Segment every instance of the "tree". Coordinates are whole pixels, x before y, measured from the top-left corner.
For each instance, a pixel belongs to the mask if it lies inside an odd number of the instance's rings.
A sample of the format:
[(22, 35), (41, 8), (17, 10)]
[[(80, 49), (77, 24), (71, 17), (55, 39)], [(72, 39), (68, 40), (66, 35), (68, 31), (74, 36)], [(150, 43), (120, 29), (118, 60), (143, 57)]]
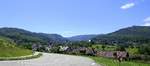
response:
[(125, 47), (123, 46), (118, 46), (116, 50), (117, 51), (126, 51)]
[(150, 55), (150, 45), (146, 44), (143, 44), (143, 45), (139, 47), (139, 50), (140, 54)]
[(104, 45), (102, 45), (102, 49), (105, 50), (106, 46)]

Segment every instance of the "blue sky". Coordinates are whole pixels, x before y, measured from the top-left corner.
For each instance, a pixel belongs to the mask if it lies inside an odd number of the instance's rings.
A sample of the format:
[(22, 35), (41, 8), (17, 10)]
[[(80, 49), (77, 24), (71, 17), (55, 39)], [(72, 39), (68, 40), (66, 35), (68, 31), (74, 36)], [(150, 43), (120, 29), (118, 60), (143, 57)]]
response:
[(20, 28), (35, 32), (52, 33), (56, 33), (66, 37), (83, 34), (100, 34), (112, 32), (121, 28), (122, 28), (135, 25), (139, 25), (150, 26), (150, 0), (0, 0), (0, 27), (13, 27)]

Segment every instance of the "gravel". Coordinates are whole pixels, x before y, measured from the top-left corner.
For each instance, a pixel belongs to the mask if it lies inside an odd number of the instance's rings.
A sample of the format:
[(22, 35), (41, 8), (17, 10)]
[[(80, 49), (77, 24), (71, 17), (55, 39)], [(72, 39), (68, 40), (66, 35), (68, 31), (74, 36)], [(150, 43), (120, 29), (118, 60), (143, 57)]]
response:
[(55, 54), (43, 53), (43, 55), (39, 58), (26, 60), (22, 60), (8, 61), (0, 61), (0, 66), (101, 66), (97, 64), (91, 59), (86, 57), (77, 56), (67, 55), (59, 54)]

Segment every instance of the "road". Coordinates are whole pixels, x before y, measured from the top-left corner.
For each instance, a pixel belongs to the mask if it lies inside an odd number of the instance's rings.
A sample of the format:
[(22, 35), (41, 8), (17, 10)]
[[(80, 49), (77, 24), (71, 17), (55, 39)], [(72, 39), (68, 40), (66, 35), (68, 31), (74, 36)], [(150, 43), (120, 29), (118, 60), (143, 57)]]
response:
[(0, 61), (0, 66), (101, 66), (97, 64), (91, 59), (86, 57), (77, 56), (67, 55), (60, 54), (56, 54), (42, 53), (44, 54), (40, 57), (35, 59), (23, 60), (17, 60), (13, 61), (15, 60), (11, 61)]

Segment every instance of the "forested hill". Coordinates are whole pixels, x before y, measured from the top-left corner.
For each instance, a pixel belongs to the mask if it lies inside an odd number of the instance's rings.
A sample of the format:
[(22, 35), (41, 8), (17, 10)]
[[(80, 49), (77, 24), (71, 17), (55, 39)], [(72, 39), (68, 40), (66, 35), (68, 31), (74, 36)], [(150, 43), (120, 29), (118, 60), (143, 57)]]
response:
[(134, 26), (130, 27), (124, 28), (114, 32), (108, 34), (102, 35), (100, 35), (92, 39), (94, 41), (98, 43), (112, 44), (116, 43), (117, 44), (137, 44), (150, 43), (150, 36), (149, 38), (150, 34), (150, 27), (148, 26)]
[(80, 35), (74, 36), (67, 38), (71, 41), (87, 41), (97, 36), (98, 35), (92, 34), (94, 35)]
[(102, 35), (83, 35), (75, 36), (68, 38), (67, 39), (61, 36), (62, 35), (54, 34), (39, 33), (31, 32), (26, 30), (15, 28), (0, 28), (0, 36), (6, 37), (12, 39), (15, 43), (20, 44), (25, 44), (23, 45), (30, 44), (51, 44), (49, 43), (58, 44), (62, 44), (70, 40), (75, 41), (80, 41), (84, 40), (86, 41), (90, 39), (91, 39), (96, 43), (112, 44), (116, 43), (114, 44), (137, 44), (150, 43), (150, 27), (146, 26), (134, 26), (130, 27), (124, 28), (114, 32), (108, 34)]
[(110, 35), (128, 35), (137, 36), (148, 37), (150, 34), (150, 26), (134, 26), (132, 27), (124, 28), (109, 34)]
[(0, 28), (0, 36), (6, 37), (11, 39), (18, 44), (36, 44), (34, 43), (41, 44), (50, 44), (48, 43), (52, 42), (56, 44), (57, 42), (57, 44), (62, 43), (66, 41), (68, 41), (68, 40), (59, 35), (55, 34), (51, 34), (39, 33), (31, 32), (26, 30), (15, 28)]

